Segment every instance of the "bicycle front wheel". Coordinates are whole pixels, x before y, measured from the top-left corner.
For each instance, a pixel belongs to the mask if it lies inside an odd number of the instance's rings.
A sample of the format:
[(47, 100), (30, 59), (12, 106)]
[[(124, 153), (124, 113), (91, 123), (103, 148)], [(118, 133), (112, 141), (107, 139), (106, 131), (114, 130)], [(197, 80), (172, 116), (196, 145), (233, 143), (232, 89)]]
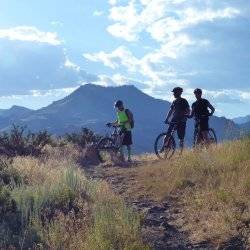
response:
[(154, 148), (155, 153), (159, 159), (169, 159), (174, 155), (176, 148), (176, 144), (174, 139), (173, 136), (167, 137), (169, 136), (165, 133), (162, 133), (157, 137), (155, 141)]
[(117, 149), (114, 142), (111, 138), (107, 137), (103, 138), (102, 138), (97, 145), (98, 159), (99, 157), (100, 162), (104, 162), (103, 163), (111, 160), (112, 157), (111, 154), (117, 153), (118, 150)]

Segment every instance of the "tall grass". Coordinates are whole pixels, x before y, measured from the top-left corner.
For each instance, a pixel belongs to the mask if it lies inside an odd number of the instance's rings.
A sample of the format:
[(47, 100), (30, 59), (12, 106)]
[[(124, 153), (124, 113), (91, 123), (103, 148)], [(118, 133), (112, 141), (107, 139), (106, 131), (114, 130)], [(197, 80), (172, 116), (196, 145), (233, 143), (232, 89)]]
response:
[[(59, 157), (50, 155), (44, 158), (38, 159), (30, 157), (18, 157), (13, 159), (13, 163), (4, 169), (5, 175), (11, 176), (15, 174), (15, 179), (21, 180), (11, 185), (8, 183), (3, 185), (4, 190), (0, 188), (0, 203), (5, 210), (1, 209), (0, 232), (0, 248), (7, 248), (12, 247), (20, 249), (34, 248), (71, 249), (146, 249), (140, 238), (140, 217), (127, 208), (121, 199), (114, 195), (105, 183), (88, 180), (72, 158), (68, 157)], [(0, 168), (0, 178), (3, 174)]]
[(250, 138), (237, 141), (229, 142), (212, 147), (208, 149), (194, 150), (188, 150), (180, 157), (176, 157), (169, 161), (161, 161), (155, 162), (153, 156), (149, 161), (149, 155), (142, 166), (125, 171), (117, 170), (119, 175), (132, 176), (132, 182), (128, 185), (127, 194), (136, 197), (146, 196), (159, 202), (172, 195), (178, 195), (181, 199), (182, 206), (181, 208), (188, 223), (186, 225), (187, 229), (192, 232), (194, 238), (202, 240), (207, 239), (217, 243), (223, 242), (233, 236), (240, 237), (250, 244), (250, 143)]

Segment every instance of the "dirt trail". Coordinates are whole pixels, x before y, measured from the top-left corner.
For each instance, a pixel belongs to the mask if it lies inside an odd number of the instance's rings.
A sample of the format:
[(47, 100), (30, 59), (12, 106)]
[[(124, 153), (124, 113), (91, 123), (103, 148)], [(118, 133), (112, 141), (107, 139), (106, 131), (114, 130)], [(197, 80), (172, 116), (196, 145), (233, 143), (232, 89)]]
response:
[[(90, 178), (106, 180), (115, 192), (123, 197), (127, 205), (144, 215), (142, 230), (142, 236), (145, 242), (150, 244), (152, 248), (157, 250), (172, 249), (233, 249), (231, 250), (240, 249), (245, 249), (240, 241), (234, 240), (223, 245), (224, 246), (217, 247), (206, 241), (200, 242), (191, 242), (189, 238), (189, 232), (184, 231), (185, 218), (182, 212), (183, 205), (181, 201), (181, 194), (172, 195), (162, 202), (156, 202), (145, 196), (137, 198), (127, 192), (129, 186), (134, 184), (135, 180), (133, 176), (120, 174), (122, 172), (128, 170), (128, 166), (122, 167), (104, 166), (99, 166), (88, 169), (87, 172)], [(114, 169), (117, 169), (118, 167), (120, 172), (117, 173)]]

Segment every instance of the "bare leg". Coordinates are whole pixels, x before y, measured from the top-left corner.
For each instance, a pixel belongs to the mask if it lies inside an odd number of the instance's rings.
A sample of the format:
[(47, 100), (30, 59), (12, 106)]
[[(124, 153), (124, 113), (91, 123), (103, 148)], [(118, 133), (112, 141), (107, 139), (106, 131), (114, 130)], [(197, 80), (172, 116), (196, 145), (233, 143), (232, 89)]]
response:
[(128, 156), (128, 161), (131, 162), (131, 146), (129, 145), (127, 146)]
[(202, 131), (202, 136), (204, 141), (206, 145), (209, 145), (210, 144), (210, 140), (208, 135), (208, 131)]
[(125, 160), (124, 153), (124, 146), (121, 146), (120, 148), (120, 152), (121, 160), (124, 161)]
[(181, 152), (183, 151), (184, 147), (184, 141), (185, 140), (181, 139), (179, 140), (179, 144)]

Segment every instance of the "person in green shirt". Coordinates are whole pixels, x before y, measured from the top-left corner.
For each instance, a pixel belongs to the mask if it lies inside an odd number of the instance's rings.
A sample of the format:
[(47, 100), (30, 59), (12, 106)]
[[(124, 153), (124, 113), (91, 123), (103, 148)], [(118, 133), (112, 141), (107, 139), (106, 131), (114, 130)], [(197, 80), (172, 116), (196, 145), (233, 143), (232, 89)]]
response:
[(120, 128), (120, 134), (122, 142), (122, 146), (120, 150), (123, 159), (125, 158), (124, 155), (124, 147), (128, 148), (127, 149), (128, 155), (128, 161), (131, 162), (131, 147), (133, 143), (132, 138), (132, 129), (134, 125), (133, 116), (133, 115), (129, 109), (125, 109), (124, 106), (123, 102), (121, 100), (117, 100), (119, 101), (116, 101), (114, 107), (116, 108), (117, 114), (117, 120), (111, 124), (116, 125), (118, 125)]

